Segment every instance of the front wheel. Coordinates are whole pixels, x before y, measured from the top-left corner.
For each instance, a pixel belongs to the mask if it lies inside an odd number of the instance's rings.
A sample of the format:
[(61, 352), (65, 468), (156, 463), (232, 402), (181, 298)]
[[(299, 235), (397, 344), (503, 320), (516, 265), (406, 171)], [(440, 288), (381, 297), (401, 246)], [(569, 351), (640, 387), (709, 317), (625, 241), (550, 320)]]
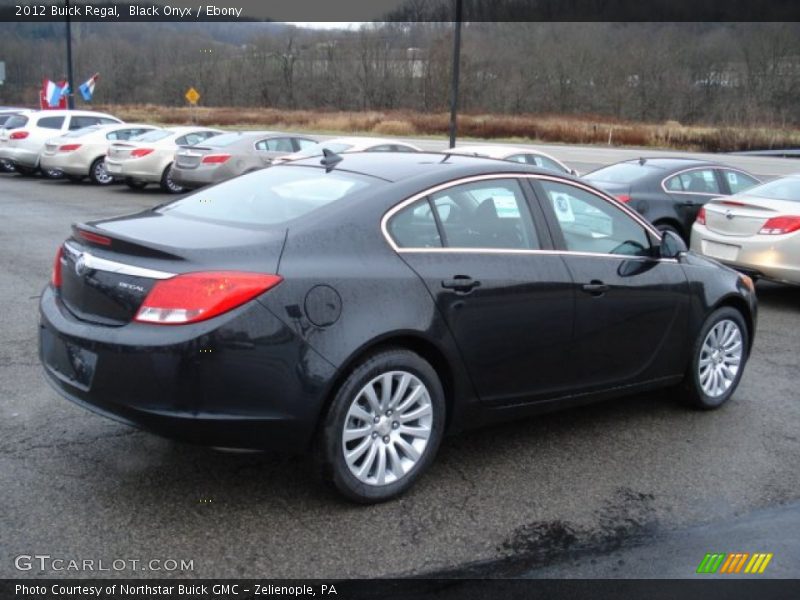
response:
[(696, 408), (708, 410), (720, 407), (733, 395), (741, 379), (748, 355), (749, 341), (747, 327), (741, 312), (727, 306), (713, 311), (705, 321), (694, 344), (691, 361), (683, 383), (686, 401)]
[(340, 386), (325, 418), (318, 442), (317, 455), (324, 479), (349, 499), (362, 503), (374, 503), (388, 500), (401, 494), (411, 487), (433, 461), (443, 434), (445, 418), (445, 401), (441, 382), (431, 365), (415, 353), (400, 348), (375, 354), (358, 365)]

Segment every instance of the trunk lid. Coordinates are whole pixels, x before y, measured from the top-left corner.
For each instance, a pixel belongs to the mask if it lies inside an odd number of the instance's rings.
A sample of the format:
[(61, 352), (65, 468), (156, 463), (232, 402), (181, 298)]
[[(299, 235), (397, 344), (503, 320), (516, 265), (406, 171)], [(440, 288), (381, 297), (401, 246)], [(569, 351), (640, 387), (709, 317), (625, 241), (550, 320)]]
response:
[(74, 226), (72, 237), (65, 242), (61, 262), (61, 298), (64, 304), (78, 319), (107, 326), (122, 326), (132, 320), (149, 292), (158, 281), (183, 273), (203, 271), (230, 270), (276, 274), (287, 231), (280, 227), (249, 229), (150, 212), (107, 221)]
[(193, 146), (191, 147), (180, 147), (175, 154), (175, 165), (181, 168), (188, 169), (193, 169), (198, 167), (201, 163), (203, 156), (212, 151), (212, 148), (206, 147)]
[(121, 142), (110, 144), (106, 157), (115, 160), (126, 160), (130, 158), (130, 152), (137, 147), (133, 144)]
[(754, 197), (742, 196), (723, 199), (715, 199), (705, 204), (706, 226), (710, 231), (723, 235), (745, 237), (758, 234), (768, 219), (782, 215), (797, 215), (800, 211), (800, 205), (796, 202), (763, 199)]

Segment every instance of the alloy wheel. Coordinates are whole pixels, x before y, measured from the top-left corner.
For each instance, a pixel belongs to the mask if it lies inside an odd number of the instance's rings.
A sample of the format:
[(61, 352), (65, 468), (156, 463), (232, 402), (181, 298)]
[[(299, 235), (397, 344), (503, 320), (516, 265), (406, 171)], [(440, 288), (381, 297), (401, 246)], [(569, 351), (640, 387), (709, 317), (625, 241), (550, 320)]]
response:
[(707, 396), (716, 398), (725, 394), (734, 382), (741, 365), (744, 351), (742, 333), (738, 324), (728, 318), (715, 324), (707, 334), (700, 352), (698, 370), (700, 386)]
[(409, 473), (421, 459), (425, 452), (433, 429), (433, 410), (430, 393), (420, 378), (408, 371), (389, 371), (372, 379), (357, 394), (349, 407), (342, 432), (342, 449), (346, 463), (352, 475), (363, 483), (374, 486), (388, 485), (401, 479)]
[(94, 179), (98, 184), (103, 185), (107, 185), (113, 182), (114, 178), (105, 169), (103, 161), (97, 161), (93, 169)]

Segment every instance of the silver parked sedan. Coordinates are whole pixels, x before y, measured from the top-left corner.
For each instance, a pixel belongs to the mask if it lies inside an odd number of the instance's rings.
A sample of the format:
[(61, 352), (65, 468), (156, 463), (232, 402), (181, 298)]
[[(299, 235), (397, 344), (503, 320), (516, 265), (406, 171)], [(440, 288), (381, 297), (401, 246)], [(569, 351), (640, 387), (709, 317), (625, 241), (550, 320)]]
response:
[(700, 211), (692, 228), (691, 246), (693, 250), (755, 276), (779, 282), (800, 285), (800, 173), (762, 184), (735, 195), (711, 200)]
[(210, 184), (218, 183), (236, 176), (270, 166), (275, 159), (316, 145), (317, 141), (313, 139), (284, 133), (263, 131), (248, 131), (227, 133), (213, 137), (193, 146), (179, 148), (175, 153), (171, 173), (172, 180), (177, 184), (186, 188), (195, 188)]

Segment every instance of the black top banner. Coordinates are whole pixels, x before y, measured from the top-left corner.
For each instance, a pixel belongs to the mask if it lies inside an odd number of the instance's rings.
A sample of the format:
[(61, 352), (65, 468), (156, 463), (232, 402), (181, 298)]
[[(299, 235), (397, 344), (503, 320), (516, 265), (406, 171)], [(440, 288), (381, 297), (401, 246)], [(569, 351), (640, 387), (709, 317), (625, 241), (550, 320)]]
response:
[(7, 22), (40, 22), (72, 20), (82, 22), (135, 22), (139, 21), (192, 22), (238, 22), (269, 21), (292, 22), (444, 22), (454, 20), (456, 2), (462, 2), (463, 20), (469, 22), (542, 22), (594, 22), (739, 22), (800, 21), (800, 3), (795, 0), (494, 0), (363, 0), (294, 0), (290, 2), (255, 0), (216, 0), (210, 3), (199, 0), (159, 0), (118, 2), (98, 0), (0, 0), (0, 20)]

